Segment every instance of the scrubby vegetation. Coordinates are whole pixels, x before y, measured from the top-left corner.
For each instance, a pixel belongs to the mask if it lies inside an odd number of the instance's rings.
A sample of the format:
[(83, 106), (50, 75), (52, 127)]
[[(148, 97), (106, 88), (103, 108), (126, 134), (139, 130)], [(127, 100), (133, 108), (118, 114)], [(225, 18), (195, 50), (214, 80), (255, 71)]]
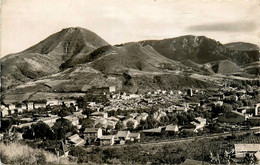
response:
[(226, 156), (226, 153), (232, 154), (233, 145), (236, 143), (255, 143), (259, 140), (259, 136), (249, 134), (244, 135), (235, 135), (227, 138), (219, 137), (215, 139), (196, 139), (192, 141), (188, 141), (179, 143), (173, 143), (157, 145), (150, 144), (144, 145), (127, 145), (123, 147), (107, 147), (109, 148), (94, 147), (91, 151), (78, 147), (72, 148), (69, 154), (78, 157), (78, 163), (94, 163), (101, 164), (105, 163), (112, 164), (146, 164), (149, 162), (152, 164), (180, 164), (188, 158), (198, 160), (203, 160), (206, 162), (214, 162), (215, 158), (219, 155), (220, 164), (225, 164), (229, 161), (232, 162), (232, 160)]
[(44, 164), (72, 164), (72, 162), (70, 162), (66, 159), (63, 159), (59, 158), (52, 154), (46, 151), (39, 149), (34, 149), (30, 147), (27, 145), (21, 144), (17, 142), (12, 142), (7, 144), (1, 143), (0, 144), (0, 154), (1, 162), (5, 164), (9, 164), (14, 165), (18, 164), (21, 165), (25, 165)]

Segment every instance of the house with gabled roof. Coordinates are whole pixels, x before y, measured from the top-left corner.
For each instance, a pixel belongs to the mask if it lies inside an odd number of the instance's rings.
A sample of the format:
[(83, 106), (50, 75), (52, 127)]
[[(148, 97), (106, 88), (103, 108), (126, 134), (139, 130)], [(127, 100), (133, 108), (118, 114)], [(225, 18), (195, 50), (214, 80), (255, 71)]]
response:
[(112, 116), (110, 117), (108, 117), (107, 120), (115, 121), (116, 122), (120, 120), (116, 117)]
[(141, 131), (145, 134), (152, 135), (157, 135), (162, 133), (162, 131), (167, 127), (165, 126), (161, 126), (157, 128), (148, 129)]
[(115, 141), (115, 135), (104, 135), (100, 137), (100, 145), (114, 145)]
[(133, 142), (135, 141), (136, 142), (140, 142), (140, 133), (131, 133), (127, 136), (131, 139), (129, 140)]
[(246, 156), (246, 154), (255, 154), (256, 152), (260, 151), (260, 144), (234, 144), (234, 149), (236, 158), (242, 158)]
[(70, 144), (76, 147), (77, 146), (82, 146), (86, 143), (84, 139), (80, 138), (78, 134), (75, 134), (69, 137), (68, 138)]
[(100, 138), (102, 135), (102, 129), (100, 128), (86, 128), (84, 131), (84, 137), (85, 141), (87, 139), (93, 139), (94, 140)]
[(165, 131), (169, 133), (169, 134), (173, 134), (179, 131), (179, 129), (177, 125), (167, 125), (165, 129)]
[(94, 112), (90, 114), (91, 117), (95, 117), (106, 118), (104, 119), (108, 118), (108, 113), (106, 112)]
[(126, 139), (127, 140), (130, 140), (129, 136), (130, 132), (131, 131), (118, 131), (116, 135), (115, 136), (115, 142), (118, 144), (125, 144)]

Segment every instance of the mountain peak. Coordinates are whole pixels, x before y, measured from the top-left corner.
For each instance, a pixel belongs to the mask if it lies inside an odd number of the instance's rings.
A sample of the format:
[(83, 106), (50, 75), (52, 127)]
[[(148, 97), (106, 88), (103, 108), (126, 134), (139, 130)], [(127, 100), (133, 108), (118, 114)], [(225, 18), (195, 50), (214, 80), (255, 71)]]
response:
[(80, 27), (70, 27), (66, 28), (63, 28), (60, 32), (66, 31), (65, 32), (69, 33), (72, 32), (70, 33), (75, 32), (90, 33), (96, 34), (95, 33), (87, 29)]
[(73, 58), (74, 61), (78, 61), (81, 57), (93, 51), (98, 48), (109, 44), (95, 33), (83, 28), (77, 27), (69, 27), (71, 28), (66, 28), (56, 33), (51, 35), (44, 40), (33, 46), (19, 53), (9, 55), (5, 58), (0, 61), (3, 66), (2, 74), (3, 84), (4, 88), (5, 88), (11, 85), (17, 84), (48, 75), (59, 72), (60, 66), (65, 62)]
[(108, 43), (92, 31), (79, 27), (68, 27), (70, 28), (65, 28), (58, 32), (50, 36), (44, 40), (37, 44), (25, 50), (25, 52), (30, 53), (48, 54), (52, 52), (55, 52), (55, 54), (59, 53), (60, 54), (70, 54), (74, 55), (80, 52), (84, 49), (84, 53), (85, 52), (89, 53), (99, 47), (103, 46), (108, 45)]

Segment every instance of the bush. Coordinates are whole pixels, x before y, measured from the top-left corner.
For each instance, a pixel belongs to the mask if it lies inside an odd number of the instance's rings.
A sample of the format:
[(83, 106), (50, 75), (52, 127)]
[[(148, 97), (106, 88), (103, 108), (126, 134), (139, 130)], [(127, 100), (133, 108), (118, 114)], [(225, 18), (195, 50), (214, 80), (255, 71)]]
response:
[(0, 158), (3, 164), (9, 164), (16, 165), (14, 164), (25, 165), (44, 164), (70, 164), (73, 162), (70, 162), (66, 159), (60, 160), (54, 155), (46, 151), (39, 149), (34, 149), (26, 145), (15, 142), (13, 142), (8, 144), (0, 143)]

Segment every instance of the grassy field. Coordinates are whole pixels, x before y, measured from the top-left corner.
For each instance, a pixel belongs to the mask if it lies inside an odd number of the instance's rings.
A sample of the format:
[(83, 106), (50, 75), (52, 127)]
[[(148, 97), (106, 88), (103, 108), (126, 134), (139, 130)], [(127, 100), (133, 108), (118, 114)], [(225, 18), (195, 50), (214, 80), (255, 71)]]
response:
[(14, 165), (18, 164), (21, 165), (43, 164), (73, 164), (73, 162), (69, 162), (68, 159), (64, 158), (59, 158), (53, 154), (43, 150), (39, 149), (34, 149), (30, 147), (27, 145), (21, 144), (17, 142), (12, 142), (8, 144), (5, 144), (1, 142), (0, 145), (0, 154), (1, 162), (5, 164), (9, 164)]

